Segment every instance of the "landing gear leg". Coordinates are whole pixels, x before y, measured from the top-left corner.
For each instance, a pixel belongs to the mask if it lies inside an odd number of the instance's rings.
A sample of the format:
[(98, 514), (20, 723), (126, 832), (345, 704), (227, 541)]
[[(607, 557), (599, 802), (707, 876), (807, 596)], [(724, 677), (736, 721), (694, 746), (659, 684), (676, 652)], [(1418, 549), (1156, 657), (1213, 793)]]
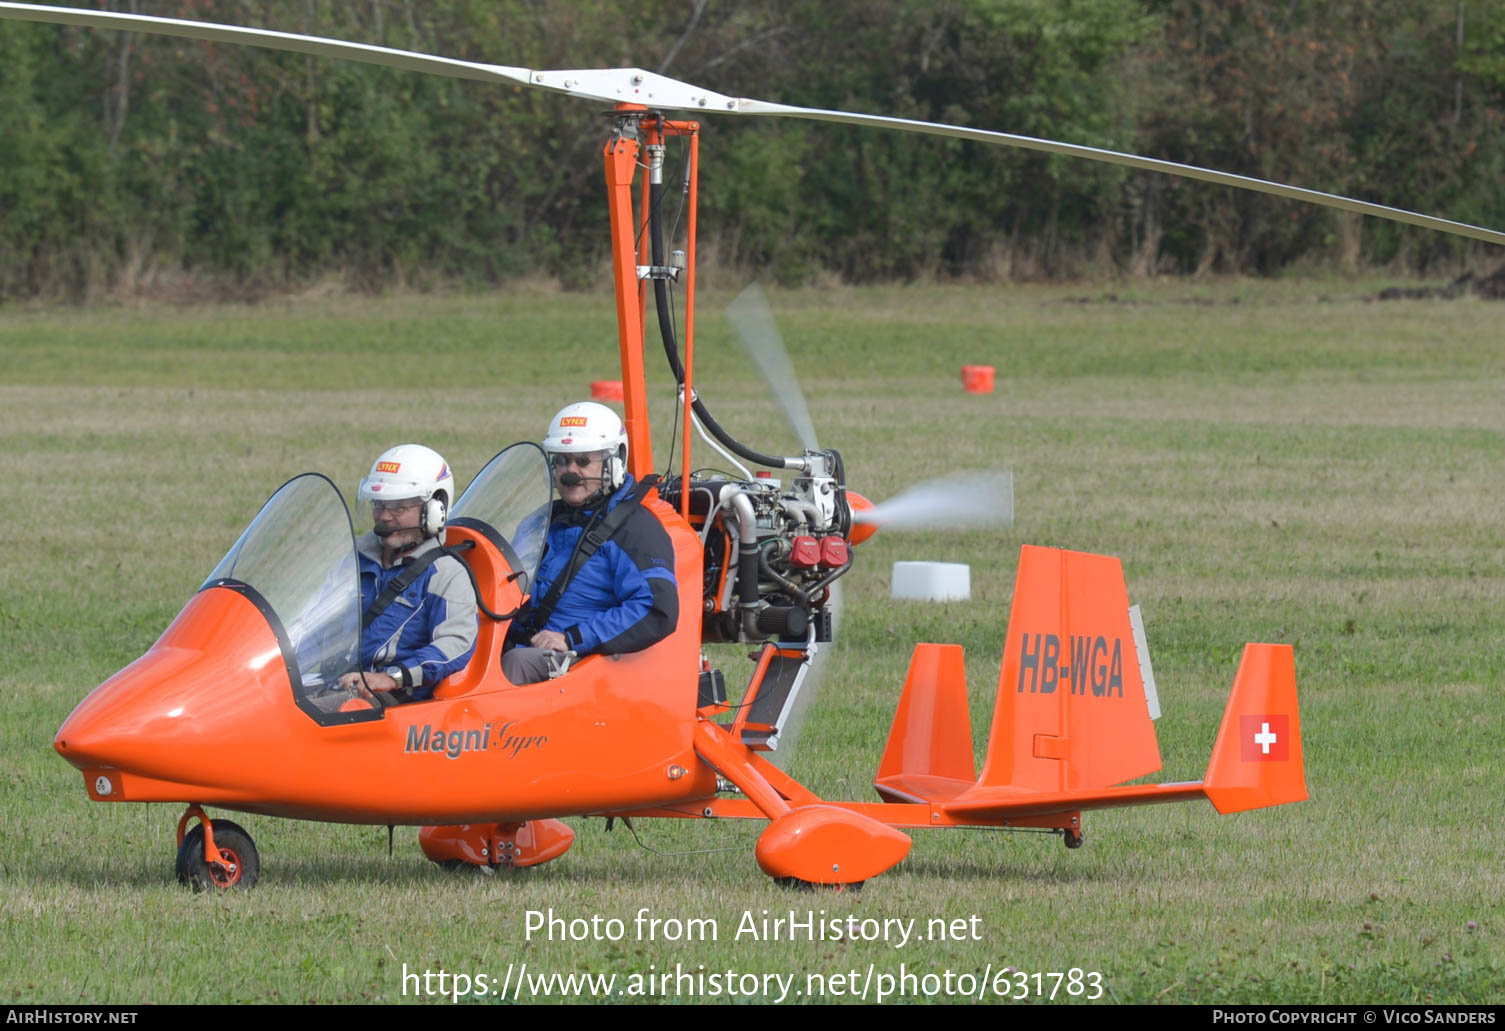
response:
[[(210, 820), (199, 806), (190, 805), (180, 820), (178, 831), (179, 844), (176, 860), (176, 871), (179, 882), (189, 886), (196, 892), (212, 889), (251, 888), (259, 880), (259, 856), (251, 836), (236, 823), (226, 820)], [(196, 817), (199, 822), (190, 830), (186, 829), (188, 822)]]

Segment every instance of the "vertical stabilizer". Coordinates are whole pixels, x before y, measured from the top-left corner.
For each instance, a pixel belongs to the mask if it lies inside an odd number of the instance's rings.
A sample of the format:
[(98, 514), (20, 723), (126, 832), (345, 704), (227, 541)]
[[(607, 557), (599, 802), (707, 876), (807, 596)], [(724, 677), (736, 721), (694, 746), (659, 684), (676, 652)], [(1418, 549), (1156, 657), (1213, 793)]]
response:
[(1247, 644), (1206, 774), (1205, 794), (1221, 814), (1307, 799), (1294, 668), (1294, 653), (1290, 645)]
[(874, 785), (885, 800), (895, 802), (924, 802), (951, 799), (974, 784), (976, 777), (966, 686), (963, 649), (960, 645), (917, 644)]
[(979, 785), (1045, 792), (1091, 789), (1111, 785), (1158, 770), (1162, 764), (1147, 704), (1121, 565), (1117, 558), (1025, 545), (1021, 553), (986, 760)]

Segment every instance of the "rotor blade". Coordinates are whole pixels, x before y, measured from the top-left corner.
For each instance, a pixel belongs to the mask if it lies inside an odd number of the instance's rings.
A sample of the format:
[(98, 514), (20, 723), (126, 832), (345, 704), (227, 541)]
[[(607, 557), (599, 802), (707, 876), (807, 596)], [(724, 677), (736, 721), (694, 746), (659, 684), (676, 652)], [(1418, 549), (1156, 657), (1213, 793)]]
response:
[(0, 18), (63, 24), (239, 44), (347, 60), (462, 79), (530, 86), (612, 104), (624, 102), (675, 110), (719, 109), (734, 110), (741, 100), (637, 68), (542, 70), (465, 61), (379, 46), (269, 30), (135, 14), (10, 2), (0, 2)]
[(1111, 150), (1001, 132), (884, 116), (800, 107), (745, 98), (735, 98), (637, 68), (546, 71), (462, 61), (382, 47), (286, 33), (147, 16), (0, 1), (0, 17), (168, 35), (250, 45), (345, 59), (466, 79), (527, 85), (607, 103), (633, 103), (662, 109), (789, 117), (950, 137), (1058, 154), (1213, 183), (1376, 217), (1504, 246), (1504, 232), (1295, 186)]
[(0, 18), (17, 19), (146, 33), (253, 46), (347, 60), (470, 80), (529, 84), (530, 69), (476, 63), (377, 46), (267, 30), (246, 28), (201, 22), (104, 11), (5, 2), (0, 4)]
[(1110, 150), (1007, 133), (892, 117), (797, 107), (744, 99), (734, 109), (737, 114), (784, 116), (966, 139), (979, 142), (1065, 155), (1208, 182), (1253, 191), (1403, 223), (1505, 246), (1504, 232), (1286, 184)]
[(786, 349), (761, 287), (753, 282), (728, 306), (727, 316), (782, 408), (804, 449), (819, 450), (816, 432)]
[(1011, 469), (956, 474), (918, 484), (869, 510), (852, 512), (854, 522), (876, 524), (886, 531), (897, 529), (957, 529), (1010, 526), (1013, 521), (1013, 485)]

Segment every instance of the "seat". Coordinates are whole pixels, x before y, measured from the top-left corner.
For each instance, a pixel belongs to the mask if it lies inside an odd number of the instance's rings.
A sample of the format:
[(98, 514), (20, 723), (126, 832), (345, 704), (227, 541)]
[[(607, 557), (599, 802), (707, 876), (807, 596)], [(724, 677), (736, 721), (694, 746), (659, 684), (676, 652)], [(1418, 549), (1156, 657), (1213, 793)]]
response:
[[(515, 610), (524, 598), (518, 582), (510, 579), (514, 572), (497, 543), (491, 539), (494, 533), (489, 527), (468, 520), (450, 524), (446, 536), (446, 545), (457, 550), (459, 557), (474, 573), (481, 601), (493, 612), (505, 614)], [(500, 657), (510, 620), (496, 621), (480, 611), (475, 651), (466, 668), (448, 678), (433, 693), (436, 699), (455, 698), (478, 688), (492, 671), (505, 683), (500, 671)]]

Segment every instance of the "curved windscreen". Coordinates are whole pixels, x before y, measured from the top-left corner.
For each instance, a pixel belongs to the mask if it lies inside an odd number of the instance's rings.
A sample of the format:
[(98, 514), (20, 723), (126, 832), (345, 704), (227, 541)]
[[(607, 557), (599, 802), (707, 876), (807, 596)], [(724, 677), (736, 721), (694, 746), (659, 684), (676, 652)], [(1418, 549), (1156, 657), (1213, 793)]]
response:
[(552, 479), (546, 455), (540, 446), (530, 441), (512, 445), (495, 456), (475, 478), (453, 507), (452, 519), (482, 524), (505, 542), (514, 554), (506, 556), (516, 572), (526, 572), (530, 585), (541, 555), (548, 525), (549, 506), (552, 498)]
[(335, 710), (349, 695), (334, 696), (325, 689), (346, 672), (358, 669), (361, 609), (358, 570), (352, 524), (344, 501), (335, 485), (323, 475), (308, 473), (290, 480), (273, 495), (202, 586), (209, 587), (226, 580), (249, 586), (275, 617), (274, 628), (281, 630), (295, 663), (299, 683), (292, 685), (302, 705), (324, 710), (317, 700), (330, 694), (328, 707)]

